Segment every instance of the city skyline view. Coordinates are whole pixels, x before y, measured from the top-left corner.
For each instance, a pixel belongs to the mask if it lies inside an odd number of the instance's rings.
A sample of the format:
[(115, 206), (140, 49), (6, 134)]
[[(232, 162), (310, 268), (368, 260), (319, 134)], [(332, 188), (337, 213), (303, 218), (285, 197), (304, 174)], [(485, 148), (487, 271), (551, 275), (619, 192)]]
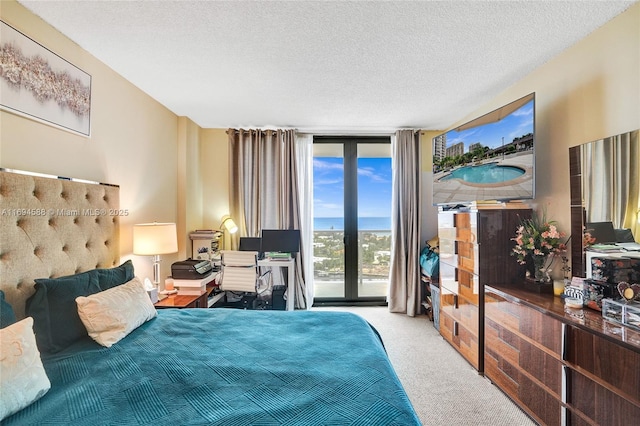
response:
[(534, 101), (531, 100), (515, 111), (498, 121), (475, 127), (458, 131), (454, 129), (446, 133), (446, 147), (448, 148), (462, 141), (465, 147), (465, 152), (468, 152), (469, 146), (476, 143), (479, 143), (492, 149), (500, 147), (503, 143), (507, 144), (513, 141), (513, 139), (534, 132)]

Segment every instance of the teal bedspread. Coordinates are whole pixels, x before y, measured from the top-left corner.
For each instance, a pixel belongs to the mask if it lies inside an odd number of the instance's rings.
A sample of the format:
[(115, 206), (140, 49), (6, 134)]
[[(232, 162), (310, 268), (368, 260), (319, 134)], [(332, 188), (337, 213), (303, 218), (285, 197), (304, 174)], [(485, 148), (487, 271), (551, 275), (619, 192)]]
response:
[(3, 425), (238, 425), (420, 425), (419, 421), (389, 361), (378, 335), (367, 322), (357, 315), (341, 312), (295, 311), (251, 311), (228, 309), (167, 309), (110, 348), (103, 348), (87, 338), (64, 351), (42, 360), (53, 387), (44, 397), (4, 421)]

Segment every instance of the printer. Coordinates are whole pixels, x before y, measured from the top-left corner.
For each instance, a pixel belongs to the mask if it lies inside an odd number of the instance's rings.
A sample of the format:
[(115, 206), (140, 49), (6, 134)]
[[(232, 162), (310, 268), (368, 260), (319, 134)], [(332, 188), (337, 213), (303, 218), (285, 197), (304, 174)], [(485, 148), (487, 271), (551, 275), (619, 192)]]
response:
[(211, 262), (207, 260), (200, 260), (189, 259), (181, 261), (175, 262), (171, 265), (171, 274), (174, 279), (201, 279), (207, 277), (213, 272), (213, 268)]

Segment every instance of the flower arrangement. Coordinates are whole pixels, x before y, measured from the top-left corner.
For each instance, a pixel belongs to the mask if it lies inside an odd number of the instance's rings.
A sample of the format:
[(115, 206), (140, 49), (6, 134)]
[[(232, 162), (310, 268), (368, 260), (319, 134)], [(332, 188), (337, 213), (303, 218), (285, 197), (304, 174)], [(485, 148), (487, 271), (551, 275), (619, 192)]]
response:
[(546, 211), (541, 216), (535, 215), (530, 219), (526, 219), (522, 220), (516, 231), (516, 236), (510, 240), (516, 241), (511, 254), (516, 257), (519, 264), (527, 264), (527, 259), (531, 258), (534, 264), (536, 278), (545, 279), (539, 277), (539, 274), (546, 274), (551, 266), (546, 264), (552, 262), (555, 255), (559, 255), (566, 252), (566, 243), (561, 241), (565, 237), (565, 233), (557, 230), (556, 221), (546, 219)]
[(591, 232), (583, 226), (583, 247), (586, 248), (590, 246), (596, 242), (596, 238), (592, 236)]

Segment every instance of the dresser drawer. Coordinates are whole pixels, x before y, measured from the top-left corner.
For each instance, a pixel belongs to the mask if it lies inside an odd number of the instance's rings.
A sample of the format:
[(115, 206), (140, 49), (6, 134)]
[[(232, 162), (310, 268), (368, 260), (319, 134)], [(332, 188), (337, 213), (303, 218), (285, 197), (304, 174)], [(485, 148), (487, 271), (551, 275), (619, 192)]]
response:
[(488, 354), (487, 347), (492, 343), (485, 340), (484, 372), (486, 377), (501, 389), (540, 424), (549, 425), (561, 425), (562, 408), (561, 401), (548, 392), (545, 387), (524, 373), (522, 369), (517, 368), (500, 356), (495, 357), (495, 352)]
[[(581, 413), (583, 417), (587, 417), (599, 425), (628, 425), (637, 424), (640, 417), (640, 406), (636, 403), (638, 395), (625, 395), (618, 389), (610, 389), (582, 374), (567, 367), (567, 388), (568, 401), (573, 411)], [(626, 367), (619, 366), (621, 370), (634, 370), (627, 363)]]
[(440, 265), (440, 285), (444, 290), (457, 295), (463, 296), (477, 306), (479, 303), (479, 277), (476, 275), (442, 262)]
[(486, 291), (484, 301), (485, 317), (499, 324), (503, 327), (531, 341), (536, 342), (560, 359), (562, 351), (562, 323), (536, 310), (524, 306), (514, 302), (508, 301), (502, 297), (490, 291)]
[(453, 318), (474, 334), (478, 336), (479, 324), (479, 308), (467, 299), (459, 295), (444, 291), (441, 291), (440, 298), (440, 311), (443, 312)]
[(440, 333), (474, 368), (479, 369), (479, 340), (477, 334), (465, 327), (465, 325), (458, 321), (453, 317), (445, 313), (441, 309), (440, 322)]
[(455, 294), (459, 294), (459, 287), (458, 280), (457, 267), (445, 262), (441, 261), (439, 273), (440, 273), (440, 286), (443, 290), (443, 292), (447, 292)]
[(451, 265), (458, 265), (457, 246), (457, 242), (452, 239), (446, 239), (439, 235), (439, 259), (441, 262), (445, 262)]
[(458, 256), (458, 266), (462, 269), (475, 274), (479, 274), (478, 247), (477, 245), (472, 243), (466, 242), (458, 242), (458, 248), (457, 246)]
[(640, 354), (610, 341), (572, 326), (567, 326), (567, 343), (566, 360), (569, 364), (584, 370), (624, 394), (634, 403), (640, 407)]
[(440, 237), (453, 240), (465, 241), (475, 243), (477, 242), (477, 217), (476, 213), (461, 212), (440, 212), (438, 216), (438, 233)]

